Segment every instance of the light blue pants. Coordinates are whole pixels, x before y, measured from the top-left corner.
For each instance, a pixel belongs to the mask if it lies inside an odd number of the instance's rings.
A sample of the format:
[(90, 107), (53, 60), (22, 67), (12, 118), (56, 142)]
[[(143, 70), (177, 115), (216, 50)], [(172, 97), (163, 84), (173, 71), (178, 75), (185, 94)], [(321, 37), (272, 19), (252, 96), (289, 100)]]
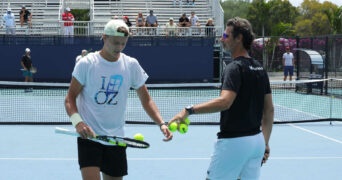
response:
[(243, 180), (255, 180), (259, 179), (260, 173), (261, 163), (265, 150), (265, 143), (263, 134), (261, 133), (255, 135), (235, 138), (230, 138), (218, 139), (216, 143), (215, 142), (215, 147), (207, 173), (207, 180), (235, 180), (239, 178), (239, 177)]

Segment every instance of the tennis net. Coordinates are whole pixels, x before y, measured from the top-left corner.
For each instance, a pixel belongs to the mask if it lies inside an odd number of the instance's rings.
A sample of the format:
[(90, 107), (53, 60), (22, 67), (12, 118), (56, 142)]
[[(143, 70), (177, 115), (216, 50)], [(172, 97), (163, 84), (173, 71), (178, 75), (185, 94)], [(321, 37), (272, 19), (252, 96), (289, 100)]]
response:
[[(342, 121), (341, 113), (342, 105), (342, 79), (326, 79), (322, 80), (302, 80), (289, 82), (277, 81), (272, 81), (271, 84), (275, 109), (275, 123), (298, 123), (324, 121)], [(16, 82), (0, 81), (0, 124), (71, 124), (65, 111), (64, 104), (64, 99), (68, 89), (69, 83), (34, 83)], [(219, 96), (220, 90), (220, 83), (191, 83), (189, 84), (147, 84), (150, 94), (156, 103), (165, 121), (168, 121), (183, 108), (189, 105), (204, 102)], [(144, 111), (135, 90), (130, 90), (126, 114), (126, 124), (153, 124), (153, 122)], [(199, 125), (214, 125), (219, 124), (220, 113), (191, 115), (191, 123)], [(105, 91), (102, 95), (106, 96)]]

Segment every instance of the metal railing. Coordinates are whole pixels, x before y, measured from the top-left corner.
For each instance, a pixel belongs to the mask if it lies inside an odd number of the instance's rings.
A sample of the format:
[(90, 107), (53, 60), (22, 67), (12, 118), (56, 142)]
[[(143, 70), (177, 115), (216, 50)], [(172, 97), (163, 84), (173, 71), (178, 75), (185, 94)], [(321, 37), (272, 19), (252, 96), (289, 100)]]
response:
[[(183, 27), (169, 28), (165, 28), (165, 26), (153, 27), (130, 27), (130, 34), (133, 36), (213, 36), (220, 37), (223, 32), (223, 27), (218, 26), (212, 27), (199, 26), (193, 27)], [(64, 35), (64, 21), (32, 21), (32, 29), (26, 26), (22, 27), (18, 26), (15, 28), (16, 34), (21, 35)], [(74, 36), (83, 36), (98, 35), (102, 35), (104, 26), (105, 26), (106, 22), (102, 21), (97, 22), (97, 21), (77, 21), (73, 22), (74, 26)], [(6, 27), (0, 29), (0, 34), (6, 34)]]

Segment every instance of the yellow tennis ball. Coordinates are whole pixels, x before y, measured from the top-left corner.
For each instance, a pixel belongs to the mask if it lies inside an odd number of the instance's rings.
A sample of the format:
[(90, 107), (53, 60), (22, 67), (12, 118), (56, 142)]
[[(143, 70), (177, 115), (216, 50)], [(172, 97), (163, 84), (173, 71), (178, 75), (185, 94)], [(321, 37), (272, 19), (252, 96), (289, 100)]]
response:
[(171, 132), (175, 132), (177, 130), (178, 126), (179, 125), (175, 122), (173, 122), (168, 126), (170, 127), (168, 127)]
[(134, 139), (136, 140), (143, 141), (144, 140), (144, 136), (140, 133), (138, 133), (134, 135)]
[(122, 142), (118, 142), (117, 146), (118, 145), (119, 146), (126, 147), (128, 145), (126, 143)]
[(188, 125), (183, 123), (180, 124), (178, 129), (179, 133), (184, 134), (188, 131)]
[(190, 121), (188, 117), (184, 120), (185, 122), (185, 124), (190, 125)]

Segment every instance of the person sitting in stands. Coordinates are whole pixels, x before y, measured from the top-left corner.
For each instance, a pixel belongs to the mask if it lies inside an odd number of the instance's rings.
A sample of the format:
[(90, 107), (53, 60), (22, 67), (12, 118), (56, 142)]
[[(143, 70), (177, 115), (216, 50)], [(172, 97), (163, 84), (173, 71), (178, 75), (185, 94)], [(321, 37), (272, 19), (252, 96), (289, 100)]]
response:
[(169, 17), (169, 22), (166, 23), (165, 28), (166, 32), (166, 36), (175, 36), (176, 34), (177, 25), (174, 23), (174, 19), (171, 17), (170, 19)]
[(28, 24), (29, 27), (32, 27), (32, 22), (31, 24), (32, 17), (32, 13), (31, 15), (30, 10), (29, 12), (23, 4), (22, 8), (19, 13), (20, 17), (20, 22), (21, 28), (24, 24), (24, 23)]
[(181, 29), (182, 34), (186, 34), (187, 32), (187, 27), (190, 27), (191, 25), (189, 19), (184, 12), (181, 17), (180, 16), (178, 25)]
[(205, 31), (206, 36), (215, 36), (215, 30), (214, 26), (215, 26), (213, 23), (213, 19), (211, 18), (210, 17), (207, 21), (206, 25), (204, 26), (206, 26)]
[(136, 27), (144, 27), (145, 25), (145, 19), (142, 14), (142, 12), (139, 12), (137, 17), (136, 18)]
[(191, 25), (189, 19), (184, 12), (181, 17), (179, 19), (179, 26), (182, 27), (190, 27)]
[(188, 17), (192, 28), (191, 27), (191, 31), (192, 35), (199, 35), (200, 33), (200, 29), (201, 31), (200, 26), (199, 19), (195, 13), (196, 12), (192, 11), (190, 16)]
[(193, 5), (194, 7), (195, 3), (195, 0), (191, 0), (193, 1), (191, 2), (188, 0), (187, 1), (188, 6), (189, 5)]
[(132, 31), (131, 28), (132, 24), (129, 19), (128, 16), (123, 16), (123, 20), (129, 28), (130, 35), (132, 35)]
[(182, 4), (182, 0), (173, 0), (173, 5), (176, 6), (179, 2), (179, 6), (183, 5)]
[(145, 18), (143, 16), (142, 12), (138, 12), (138, 16), (135, 18), (137, 30), (137, 33), (140, 34), (142, 33), (142, 31), (140, 27), (145, 27)]
[[(158, 23), (157, 16), (156, 17), (153, 13), (153, 10), (150, 10), (150, 14), (146, 17), (146, 27), (158, 27)], [(155, 34), (156, 30), (155, 28), (151, 28), (152, 30), (151, 29), (150, 34)]]

